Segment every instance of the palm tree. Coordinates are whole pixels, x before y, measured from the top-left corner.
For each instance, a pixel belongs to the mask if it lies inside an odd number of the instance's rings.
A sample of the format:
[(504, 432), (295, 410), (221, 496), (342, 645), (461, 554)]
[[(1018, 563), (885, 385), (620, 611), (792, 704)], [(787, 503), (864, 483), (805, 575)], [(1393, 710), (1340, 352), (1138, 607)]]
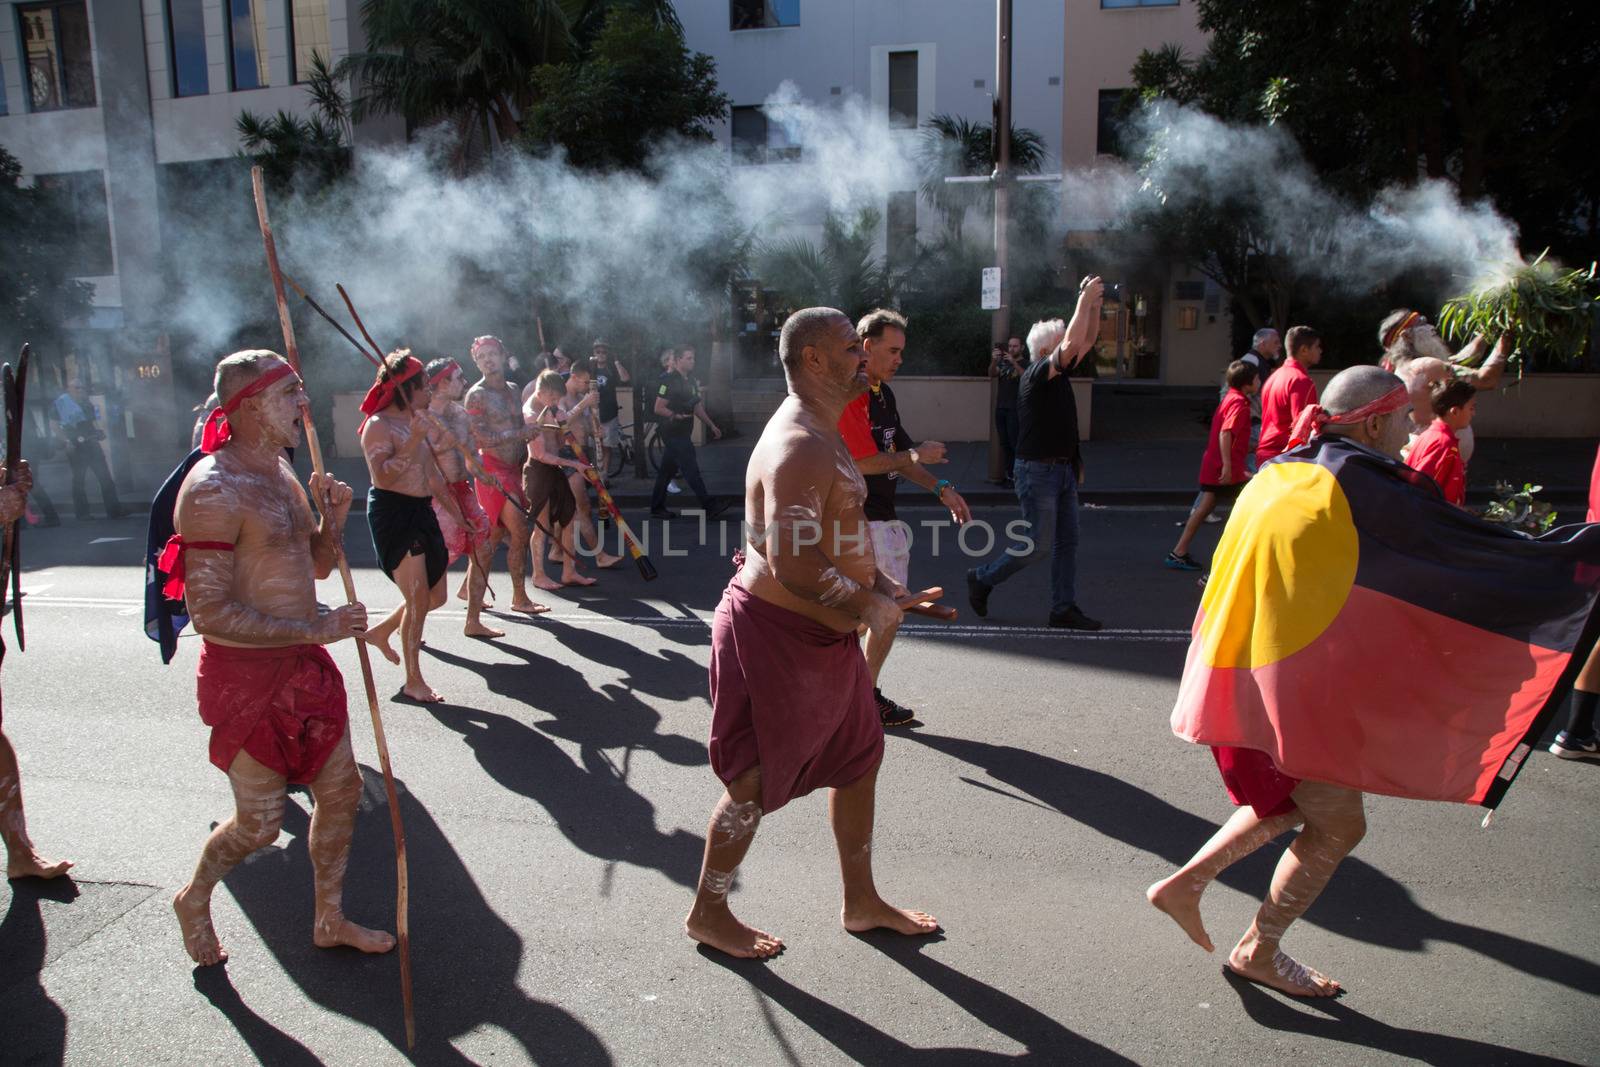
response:
[(516, 138), (525, 109), (531, 101), (530, 81), (533, 68), (574, 54), (572, 19), (580, 5), (568, 0), (363, 0), (361, 14), (369, 51), (349, 55), (338, 64), (336, 75), (353, 78), (357, 89), (352, 118), (391, 114), (403, 116), (411, 127), (442, 120), (454, 123), (458, 132), (458, 159), (463, 159), (480, 134), (487, 149)]
[[(940, 114), (932, 117), (921, 133), (916, 154), (922, 200), (942, 213), (948, 236), (958, 237), (968, 211), (975, 209), (987, 214), (992, 212), (992, 188), (978, 183), (948, 183), (946, 177), (988, 175), (994, 170), (993, 123), (974, 122), (961, 116)], [(1021, 173), (1038, 173), (1045, 157), (1044, 141), (1036, 131), (1013, 126), (1010, 135), (1011, 167)]]
[(311, 98), (312, 117), (305, 119), (282, 109), (268, 119), (244, 109), (235, 122), (241, 145), (241, 155), (262, 166), (267, 180), (280, 188), (296, 180), (315, 189), (328, 184), (348, 169), (351, 138), (350, 108), (337, 79), (319, 52), (313, 52), (307, 91)]
[(761, 247), (754, 258), (764, 287), (777, 291), (791, 307), (822, 305), (839, 308), (852, 318), (868, 309), (892, 303), (896, 284), (889, 268), (872, 254), (881, 214), (870, 208), (861, 210), (850, 224), (831, 211), (825, 220), (821, 244), (794, 235)]

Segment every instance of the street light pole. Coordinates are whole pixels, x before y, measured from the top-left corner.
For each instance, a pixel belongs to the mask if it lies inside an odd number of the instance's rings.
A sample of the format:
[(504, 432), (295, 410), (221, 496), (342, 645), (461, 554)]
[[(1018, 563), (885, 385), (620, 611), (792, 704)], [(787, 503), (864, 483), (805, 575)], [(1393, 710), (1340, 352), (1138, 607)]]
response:
[[(992, 126), (995, 264), (1000, 274), (1000, 304), (992, 313), (991, 344), (1006, 344), (1010, 332), (1010, 282), (1008, 266), (1009, 194), (1011, 158), (1010, 130), (1011, 126), (1012, 0), (997, 0), (996, 88)], [(1003, 451), (994, 418), (990, 418), (988, 458), (990, 481), (1002, 481), (1011, 473), (1004, 470)], [(991, 379), (990, 409), (993, 413), (998, 388), (997, 381)]]

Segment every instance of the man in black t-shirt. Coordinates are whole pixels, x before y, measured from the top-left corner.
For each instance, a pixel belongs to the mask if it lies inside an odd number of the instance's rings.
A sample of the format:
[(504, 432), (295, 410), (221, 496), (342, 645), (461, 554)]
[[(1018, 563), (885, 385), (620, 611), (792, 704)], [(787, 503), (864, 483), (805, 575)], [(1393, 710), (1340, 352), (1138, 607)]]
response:
[(1010, 548), (984, 565), (967, 572), (970, 603), (978, 616), (986, 616), (991, 589), (1033, 563), (1050, 556), (1052, 600), (1048, 622), (1051, 626), (1098, 631), (1102, 623), (1086, 615), (1076, 603), (1075, 559), (1078, 536), (1077, 486), (1082, 468), (1075, 401), (1067, 372), (1091, 349), (1098, 330), (1102, 290), (1101, 279), (1085, 278), (1070, 327), (1058, 319), (1034, 323), (1027, 340), (1033, 361), (1021, 377), (1018, 396), (1019, 434), (1014, 478), (1032, 549), (1022, 554)]
[[(931, 440), (915, 446), (901, 422), (895, 397), (888, 384), (901, 365), (906, 341), (906, 318), (895, 312), (880, 308), (862, 318), (856, 329), (865, 350), (869, 391), (849, 404), (840, 418), (840, 432), (867, 485), (864, 511), (871, 532), (876, 568), (902, 588), (907, 588), (911, 539), (909, 527), (896, 516), (896, 490), (902, 478), (931, 491), (959, 525), (970, 518), (969, 507), (947, 479), (937, 479), (925, 466), (946, 462), (944, 444)], [(900, 726), (912, 721), (915, 713), (884, 696), (876, 684), (893, 642), (893, 633), (878, 636), (869, 631), (864, 645), (882, 725)]]
[(1012, 483), (1018, 432), (1017, 399), (1021, 376), (1027, 367), (1024, 347), (1021, 338), (1011, 337), (1006, 345), (994, 345), (988, 373), (989, 377), (996, 380), (995, 424), (1002, 450), (1003, 468), (1002, 483), (1008, 485)]
[(600, 423), (600, 459), (598, 470), (602, 476), (609, 468), (609, 456), (612, 450), (621, 447), (622, 439), (617, 389), (618, 384), (630, 384), (631, 378), (628, 370), (622, 362), (613, 360), (607, 343), (598, 339), (593, 344), (590, 363), (594, 382), (599, 391), (598, 416)]
[(651, 516), (657, 518), (670, 519), (677, 516), (665, 507), (668, 481), (681, 470), (709, 520), (715, 519), (729, 507), (728, 502), (715, 500), (708, 495), (699, 469), (692, 437), (693, 426), (696, 419), (704, 424), (714, 440), (722, 433), (705, 411), (698, 382), (694, 377), (695, 349), (686, 345), (679, 350), (677, 357), (657, 387), (652, 409), (660, 421), (660, 433), (664, 451), (651, 499)]

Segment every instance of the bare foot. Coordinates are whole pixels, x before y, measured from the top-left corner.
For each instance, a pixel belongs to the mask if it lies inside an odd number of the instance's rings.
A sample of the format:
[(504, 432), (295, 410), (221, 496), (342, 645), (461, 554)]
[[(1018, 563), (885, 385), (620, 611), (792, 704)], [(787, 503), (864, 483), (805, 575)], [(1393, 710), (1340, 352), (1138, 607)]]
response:
[(378, 650), (383, 657), (391, 663), (397, 665), (401, 664), (401, 659), (390, 643), (393, 630), (368, 630), (363, 638), (367, 643)]
[(1228, 970), (1241, 977), (1294, 996), (1315, 998), (1336, 996), (1343, 991), (1339, 983), (1299, 963), (1280, 950), (1275, 950), (1270, 960), (1258, 961), (1249, 960), (1239, 947), (1234, 949), (1226, 964)]
[(8, 879), (14, 879), (30, 877), (44, 879), (53, 879), (61, 876), (74, 866), (73, 861), (45, 859), (29, 847), (23, 855), (11, 855), (8, 861), (7, 872)]
[(314, 943), (317, 947), (326, 948), (338, 946), (349, 946), (366, 953), (379, 954), (389, 952), (396, 944), (395, 938), (387, 932), (362, 927), (340, 916), (334, 923), (316, 922), (314, 930)]
[[(562, 587), (561, 583), (554, 580), (545, 575), (539, 575), (533, 578), (533, 584), (539, 589), (547, 591), (559, 591)], [(513, 604), (513, 610), (522, 610), (514, 602)]]
[(855, 934), (878, 928), (886, 928), (899, 933), (912, 936), (933, 934), (939, 930), (938, 921), (930, 914), (920, 911), (894, 907), (878, 898), (874, 902), (854, 908), (847, 907), (841, 911), (844, 928)]
[(207, 966), (227, 961), (228, 954), (219, 944), (212, 923), (209, 910), (209, 898), (202, 899), (187, 885), (173, 898), (173, 907), (179, 921), (186, 951), (196, 965)]
[(762, 959), (771, 958), (784, 950), (784, 944), (780, 938), (742, 923), (725, 906), (706, 914), (698, 914), (693, 911), (685, 921), (685, 934), (694, 940), (735, 957)]
[(457, 599), (465, 601), (469, 600), (469, 594), (468, 581), (464, 579), (460, 585), (456, 594)]
[[(512, 601), (511, 610), (528, 615), (537, 615), (551, 611), (550, 606), (529, 600), (521, 602)], [(560, 589), (559, 584), (551, 583), (551, 588)]]
[(476, 620), (466, 622), (463, 633), (467, 636), (481, 638), (499, 638), (505, 636), (505, 632), (488, 626)]
[(1193, 877), (1179, 872), (1149, 887), (1146, 892), (1147, 900), (1157, 908), (1170, 916), (1194, 942), (1208, 952), (1214, 951), (1214, 946), (1204, 927), (1199, 908), (1199, 902), (1205, 883), (1196, 881)]
[(413, 700), (423, 703), (439, 702), (443, 700), (442, 696), (424, 682), (408, 683), (401, 688), (402, 693)]
[(614, 567), (622, 561), (623, 557), (619, 555), (614, 555), (605, 553), (601, 553), (596, 558), (596, 568), (603, 570), (610, 569)]
[(561, 584), (564, 585), (584, 587), (595, 585), (597, 580), (592, 577), (585, 576), (574, 571), (569, 574), (563, 573)]

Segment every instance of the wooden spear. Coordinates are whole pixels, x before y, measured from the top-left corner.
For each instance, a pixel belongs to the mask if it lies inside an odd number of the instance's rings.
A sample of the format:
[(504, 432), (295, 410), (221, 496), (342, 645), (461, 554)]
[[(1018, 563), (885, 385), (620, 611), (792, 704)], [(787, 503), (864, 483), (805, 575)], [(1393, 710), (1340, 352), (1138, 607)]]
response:
[[(409, 947), (409, 884), (405, 834), (370, 661), (365, 642), (357, 638), (356, 646), (390, 811), (397, 863), (397, 909), (396, 922), (407, 1049), (415, 1048), (415, 1023)], [(300, 370), (298, 350), (268, 214), (261, 167), (254, 166), (251, 173), (254, 199), (285, 345), (285, 357), (298, 374)], [(336, 527), (334, 540), (337, 564), (348, 603), (358, 602), (352, 575), (342, 548), (342, 528)], [(319, 442), (307, 403), (303, 422), (314, 471), (320, 475), (325, 473)], [(332, 508), (323, 500), (324, 518), (331, 520)]]
[[(30, 359), (30, 344), (23, 343), (15, 373), (8, 363), (4, 368), (4, 386), (6, 413), (8, 419), (5, 456), (7, 485), (17, 481), (16, 468), (21, 459), (21, 454), (26, 385)], [(4, 530), (4, 545), (0, 549), (0, 600), (3, 600), (8, 576), (11, 588), (10, 604), (19, 651), (25, 651), (25, 636), (23, 620), (22, 592), (20, 586), (20, 535), (22, 520), (20, 516)], [(4, 653), (4, 645), (0, 642), (0, 658)]]

